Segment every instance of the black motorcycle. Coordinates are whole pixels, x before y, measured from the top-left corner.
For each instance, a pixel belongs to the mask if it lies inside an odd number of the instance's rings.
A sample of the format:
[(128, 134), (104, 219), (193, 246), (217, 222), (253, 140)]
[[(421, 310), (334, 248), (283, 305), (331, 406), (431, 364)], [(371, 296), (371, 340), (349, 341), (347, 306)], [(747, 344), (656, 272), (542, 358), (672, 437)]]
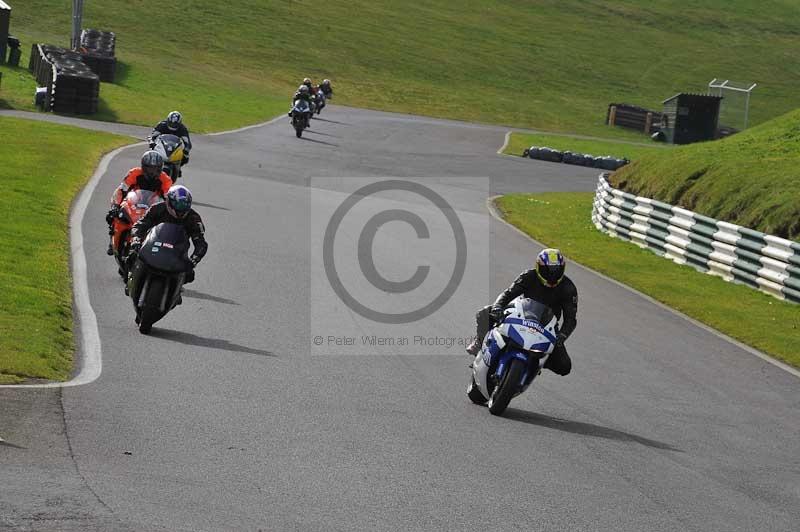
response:
[(128, 292), (132, 300), (136, 314), (136, 322), (141, 333), (146, 335), (151, 331), (152, 325), (163, 317), (176, 306), (187, 274), (193, 268), (188, 256), (190, 242), (185, 229), (180, 225), (168, 223), (161, 223), (150, 230), (143, 243), (132, 267), (128, 285)]

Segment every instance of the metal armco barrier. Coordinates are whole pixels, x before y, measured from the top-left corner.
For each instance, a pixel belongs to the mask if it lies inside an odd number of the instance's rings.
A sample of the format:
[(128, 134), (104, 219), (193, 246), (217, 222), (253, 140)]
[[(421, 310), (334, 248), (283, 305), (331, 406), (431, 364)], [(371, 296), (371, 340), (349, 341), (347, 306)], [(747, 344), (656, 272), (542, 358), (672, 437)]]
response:
[(600, 175), (592, 212), (592, 220), (597, 229), (645, 247), (680, 264), (688, 264), (701, 271), (723, 277), (727, 281), (743, 283), (781, 299), (800, 303), (800, 243), (762, 233), (654, 200), (637, 196), (612, 188), (607, 180), (608, 173)]

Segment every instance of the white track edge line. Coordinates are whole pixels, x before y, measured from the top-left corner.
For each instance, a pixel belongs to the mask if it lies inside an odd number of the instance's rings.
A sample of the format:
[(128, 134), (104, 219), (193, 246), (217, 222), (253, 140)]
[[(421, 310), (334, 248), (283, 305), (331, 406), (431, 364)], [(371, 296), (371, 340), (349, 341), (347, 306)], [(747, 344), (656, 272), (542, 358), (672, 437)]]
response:
[(287, 116), (284, 113), (268, 121), (261, 123), (243, 127), (236, 129), (219, 132), (209, 133), (203, 136), (217, 136), (241, 132), (270, 125)]
[(507, 155), (503, 153), (504, 151), (507, 147), (510, 141), (510, 137), (512, 133), (511, 129), (505, 133), (503, 145), (498, 149), (496, 153), (499, 155)]
[[(760, 351), (737, 340), (647, 295), (621, 282), (577, 262), (573, 261), (576, 266), (636, 295), (680, 318), (700, 328), (781, 369), (800, 379), (800, 371)], [(487, 208), (493, 217), (537, 245), (547, 247), (542, 244), (520, 229), (502, 218), (495, 204), (495, 200), (503, 196), (496, 195), (486, 199)]]

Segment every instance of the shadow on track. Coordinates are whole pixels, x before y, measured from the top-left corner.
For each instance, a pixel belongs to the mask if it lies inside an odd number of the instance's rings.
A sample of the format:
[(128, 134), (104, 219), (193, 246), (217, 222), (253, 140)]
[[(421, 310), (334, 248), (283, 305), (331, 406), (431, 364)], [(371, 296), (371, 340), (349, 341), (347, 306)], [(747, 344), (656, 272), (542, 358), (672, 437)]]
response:
[(227, 211), (231, 211), (231, 209), (210, 204), (195, 201), (194, 203), (193, 201), (193, 205), (209, 208)]
[(317, 120), (325, 122), (337, 124), (339, 125), (350, 126), (350, 124), (345, 123), (318, 117), (314, 116), (313, 120)]
[(313, 139), (305, 137), (301, 137), (301, 140), (309, 142), (317, 143), (334, 147), (339, 147), (339, 145), (333, 143), (327, 142), (320, 140)]
[(26, 450), (27, 448), (25, 447), (13, 444), (4, 440), (0, 440), (0, 447), (8, 447), (17, 449)]
[(334, 135), (328, 133), (324, 133), (319, 131), (308, 129), (310, 130), (306, 130), (306, 133), (325, 136), (335, 138), (340, 138), (340, 136)]
[(233, 352), (258, 355), (262, 356), (275, 357), (276, 355), (269, 351), (252, 348), (233, 343), (225, 339), (207, 338), (180, 331), (153, 328), (151, 332), (150, 336), (166, 340), (173, 341), (187, 345), (212, 348)]
[(183, 292), (183, 296), (198, 299), (211, 301), (231, 305), (239, 305), (236, 301), (192, 290), (184, 289)]
[(536, 413), (510, 408), (505, 412), (504, 417), (508, 419), (542, 427), (558, 430), (565, 432), (620, 441), (632, 441), (650, 447), (677, 452), (684, 452), (682, 450), (665, 443), (649, 439), (636, 435), (594, 424), (572, 421)]

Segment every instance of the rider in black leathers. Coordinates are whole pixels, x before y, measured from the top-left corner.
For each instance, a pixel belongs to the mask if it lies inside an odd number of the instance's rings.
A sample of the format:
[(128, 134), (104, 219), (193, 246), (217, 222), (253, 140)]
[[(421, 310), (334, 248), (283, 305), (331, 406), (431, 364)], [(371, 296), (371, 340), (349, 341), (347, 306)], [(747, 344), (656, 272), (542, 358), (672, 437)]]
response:
[(480, 350), (484, 338), (490, 329), (503, 318), (503, 311), (512, 300), (519, 296), (533, 299), (550, 307), (558, 319), (563, 318), (559, 330), (555, 347), (544, 367), (562, 376), (569, 374), (572, 366), (571, 360), (564, 346), (564, 342), (576, 328), (578, 296), (576, 287), (572, 281), (564, 275), (565, 261), (559, 250), (553, 249), (545, 249), (539, 254), (535, 268), (522, 272), (512, 284), (498, 296), (494, 304), (482, 308), (476, 315), (477, 327), (476, 338), (467, 349), (468, 354), (476, 355)]
[[(201, 218), (197, 212), (191, 208), (191, 194), (187, 188), (181, 185), (175, 185), (170, 188), (165, 201), (151, 206), (142, 218), (134, 224), (131, 230), (132, 239), (131, 244), (131, 252), (128, 258), (130, 262), (134, 262), (142, 243), (151, 228), (161, 223), (169, 223), (182, 225), (186, 231), (194, 246), (193, 252), (190, 258), (191, 268), (186, 274), (184, 284), (190, 283), (195, 280), (194, 268), (207, 252), (208, 246), (204, 236), (205, 228)], [(128, 268), (132, 271), (133, 267)]]

